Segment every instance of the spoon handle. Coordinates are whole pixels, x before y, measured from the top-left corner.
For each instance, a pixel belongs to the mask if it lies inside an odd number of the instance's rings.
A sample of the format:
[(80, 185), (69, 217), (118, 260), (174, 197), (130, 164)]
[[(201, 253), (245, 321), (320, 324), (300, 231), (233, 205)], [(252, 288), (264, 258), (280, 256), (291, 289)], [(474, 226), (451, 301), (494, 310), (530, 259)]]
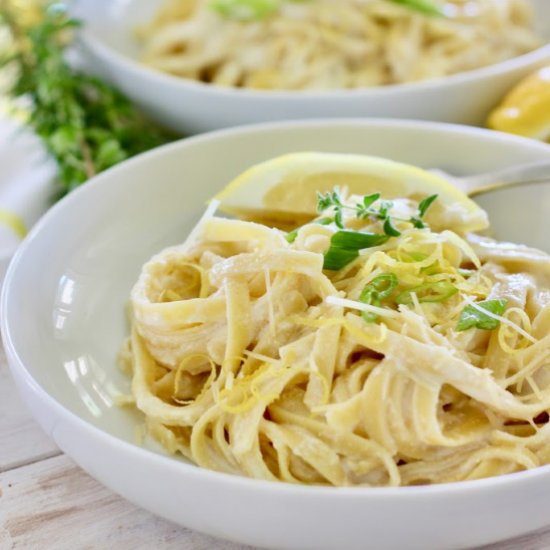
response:
[(488, 173), (471, 176), (453, 178), (453, 182), (457, 187), (470, 196), (493, 190), (499, 188), (537, 182), (550, 181), (550, 146), (549, 149), (549, 159), (532, 163), (517, 165)]

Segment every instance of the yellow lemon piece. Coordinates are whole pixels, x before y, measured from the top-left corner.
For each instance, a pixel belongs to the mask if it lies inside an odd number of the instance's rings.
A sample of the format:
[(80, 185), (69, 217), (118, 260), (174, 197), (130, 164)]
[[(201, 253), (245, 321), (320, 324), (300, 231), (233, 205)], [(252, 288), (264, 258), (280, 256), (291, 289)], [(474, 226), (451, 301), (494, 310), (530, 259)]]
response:
[(307, 222), (317, 215), (317, 192), (324, 193), (338, 187), (349, 194), (366, 195), (378, 192), (386, 199), (406, 197), (420, 200), (430, 195), (437, 194), (439, 204), (446, 207), (447, 214), (452, 216), (453, 222), (463, 230), (474, 231), (487, 227), (487, 219), (483, 210), (446, 179), (417, 167), (383, 158), (363, 155), (310, 152), (301, 152), (284, 155), (251, 167), (233, 180), (213, 198), (220, 201), (220, 210), (230, 214), (280, 226), (297, 225)]
[(27, 229), (25, 224), (22, 218), (18, 215), (13, 212), (4, 209), (0, 209), (0, 224), (4, 225), (10, 228), (19, 238), (23, 239), (27, 233)]
[(550, 141), (550, 65), (529, 76), (516, 85), (505, 97), (501, 104), (490, 113), (487, 124), (490, 128), (545, 141)]

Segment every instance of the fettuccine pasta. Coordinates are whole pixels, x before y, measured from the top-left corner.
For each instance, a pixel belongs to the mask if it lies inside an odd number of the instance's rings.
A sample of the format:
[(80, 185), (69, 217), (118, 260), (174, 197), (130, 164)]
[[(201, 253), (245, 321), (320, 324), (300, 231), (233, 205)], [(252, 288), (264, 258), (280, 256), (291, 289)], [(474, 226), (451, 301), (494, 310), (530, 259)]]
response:
[[(274, 11), (244, 20), (229, 15), (215, 6), (231, 4), (231, 0), (168, 0), (151, 22), (139, 28), (137, 33), (142, 47), (141, 60), (148, 66), (181, 77), (223, 86), (273, 90), (313, 90), (367, 87), (412, 82), (441, 77), (493, 64), (531, 51), (542, 44), (533, 29), (533, 12), (530, 0), (431, 0), (443, 15), (430, 15), (390, 0), (307, 0), (298, 2), (287, 0), (257, 0), (258, 5), (279, 5)], [(253, 0), (232, 0), (236, 4), (254, 4)]]
[[(216, 216), (214, 202), (184, 244), (165, 249), (146, 263), (131, 294), (132, 332), (121, 354), (121, 363), (131, 375), (134, 405), (145, 414), (147, 429), (169, 452), (179, 453), (203, 468), (260, 479), (306, 484), (389, 486), (442, 483), (482, 478), (533, 468), (550, 462), (550, 258), (544, 252), (467, 233), (445, 223), (445, 205), (413, 198), (395, 199), (390, 205), (375, 197), (346, 196), (345, 188), (318, 218), (290, 233), (255, 222)], [(346, 257), (342, 250), (371, 234), (379, 241)], [(358, 203), (371, 210), (356, 213)], [(391, 228), (381, 218), (391, 216)]]

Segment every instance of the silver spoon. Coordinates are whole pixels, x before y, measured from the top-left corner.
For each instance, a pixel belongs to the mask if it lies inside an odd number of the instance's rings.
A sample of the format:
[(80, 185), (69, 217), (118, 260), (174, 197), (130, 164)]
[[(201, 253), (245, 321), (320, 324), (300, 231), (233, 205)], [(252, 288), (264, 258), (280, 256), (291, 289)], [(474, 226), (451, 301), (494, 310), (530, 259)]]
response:
[(476, 196), (483, 193), (492, 192), (499, 189), (528, 184), (550, 182), (550, 145), (549, 148), (549, 160), (539, 161), (532, 163), (522, 164), (486, 173), (462, 177), (453, 176), (445, 172), (439, 171), (439, 173), (448, 179), (462, 191), (471, 196)]
[(544, 251), (550, 254), (550, 146), (549, 149), (549, 160), (520, 165), (488, 173), (464, 177), (447, 176), (451, 182), (469, 195), (483, 208), (487, 211), (491, 225), (491, 234), (499, 240), (525, 244)]

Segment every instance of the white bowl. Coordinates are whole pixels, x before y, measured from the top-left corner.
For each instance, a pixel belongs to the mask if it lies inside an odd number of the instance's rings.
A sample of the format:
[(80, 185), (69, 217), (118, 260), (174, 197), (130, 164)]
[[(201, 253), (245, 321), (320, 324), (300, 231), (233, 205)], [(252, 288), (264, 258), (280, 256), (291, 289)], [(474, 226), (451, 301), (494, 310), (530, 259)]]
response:
[[(136, 62), (139, 52), (131, 31), (139, 23), (149, 19), (162, 2), (158, 0), (74, 0), (76, 14), (86, 22), (81, 41), (92, 68), (114, 83), (152, 117), (167, 126), (184, 133), (194, 133), (247, 123), (286, 119), (329, 117), (383, 117), (433, 120), (478, 125), (482, 125), (488, 112), (521, 77), (550, 61), (550, 44), (528, 54), (476, 70), (432, 81), (365, 89), (318, 92), (259, 91), (225, 88), (175, 77), (148, 68)], [(533, 0), (537, 15), (536, 19), (539, 33), (550, 42), (550, 2), (546, 0)]]
[(64, 199), (45, 215), (22, 245), (9, 268), (2, 295), (1, 312), (2, 334), (13, 374), (26, 403), (44, 429), (83, 469), (113, 490), (138, 505), (179, 524), (223, 538), (268, 548), (312, 550), (363, 549), (367, 543), (378, 550), (410, 548), (443, 550), (493, 542), (542, 527), (550, 522), (550, 467), (487, 480), (444, 485), (387, 489), (306, 487), (260, 481), (207, 471), (170, 456), (148, 442), (144, 448), (135, 443), (135, 429), (141, 417), (115, 405), (114, 396), (129, 389), (128, 379), (116, 367), (115, 356), (128, 330), (124, 308), (141, 266), (155, 251), (183, 240), (202, 212), (206, 200), (246, 167), (276, 155), (301, 150), (366, 153), (467, 174), (549, 157), (548, 145), (476, 129), (430, 123), (395, 121), (344, 121), (340, 120), (259, 125), (199, 136), (157, 149), (103, 173)]

